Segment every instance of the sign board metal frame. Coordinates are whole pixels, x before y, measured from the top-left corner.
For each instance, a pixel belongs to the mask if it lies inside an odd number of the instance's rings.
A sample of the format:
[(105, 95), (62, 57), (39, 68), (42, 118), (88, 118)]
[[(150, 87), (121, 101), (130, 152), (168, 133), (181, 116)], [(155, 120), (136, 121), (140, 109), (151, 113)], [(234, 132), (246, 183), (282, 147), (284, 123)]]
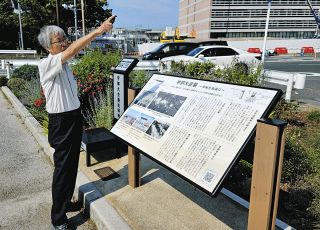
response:
[(115, 119), (119, 119), (122, 114), (128, 106), (128, 94), (127, 90), (129, 85), (129, 74), (133, 69), (139, 61), (135, 58), (123, 58), (113, 71), (113, 75), (114, 101), (114, 117)]
[[(279, 100), (282, 94), (282, 91), (278, 89), (273, 89), (267, 88), (241, 85), (218, 82), (194, 79), (190, 78), (171, 76), (160, 74), (154, 74), (150, 79), (146, 85), (141, 91), (140, 93), (121, 117), (117, 124), (112, 128), (111, 132), (127, 144), (131, 146), (139, 152), (163, 166), (173, 172), (199, 189), (208, 194), (212, 196), (216, 194), (216, 192), (220, 190), (221, 185), (223, 181), (231, 169), (237, 161), (242, 151), (247, 144), (247, 143), (251, 141), (253, 137), (255, 132), (256, 120), (261, 118), (265, 118), (269, 115), (276, 104)], [(261, 116), (257, 117), (254, 117), (254, 120), (250, 120), (250, 124), (254, 127), (248, 131), (248, 136), (246, 136), (244, 141), (237, 145), (240, 146), (236, 153), (233, 153), (234, 155), (226, 168), (222, 170), (223, 173), (218, 178), (214, 186), (209, 189), (200, 184), (193, 179), (188, 178), (188, 176), (184, 175), (171, 167), (161, 160), (155, 158), (155, 156), (151, 154), (146, 152), (142, 149), (136, 146), (136, 144), (126, 140), (125, 135), (117, 133), (117, 128), (119, 131), (119, 126), (122, 122), (121, 120), (130, 113), (130, 107), (134, 105), (135, 101), (139, 99), (144, 92), (150, 90), (145, 89), (145, 87), (150, 87), (149, 82), (153, 86), (151, 81), (163, 78), (165, 83), (166, 79), (172, 78), (175, 83), (180, 82), (180, 86), (175, 85), (176, 89), (186, 87), (190, 92), (196, 90), (192, 88), (192, 85), (201, 85), (201, 89), (207, 92), (207, 93), (211, 90), (219, 90), (219, 86), (222, 88), (227, 89), (231, 87), (232, 89), (237, 91), (238, 93), (242, 91), (238, 89), (245, 89), (249, 90), (253, 94), (255, 92), (265, 92), (269, 97), (265, 106), (261, 112), (260, 110)], [(250, 96), (247, 90), (246, 96), (249, 101), (254, 95)], [(184, 100), (178, 96), (173, 99), (175, 100)], [(217, 100), (215, 106), (220, 106)], [(140, 123), (138, 128), (143, 128)], [(219, 94), (219, 92), (213, 92), (213, 96), (215, 93)], [(262, 100), (265, 95), (262, 94)], [(244, 95), (240, 95), (241, 98)], [(160, 111), (156, 111), (157, 114)], [(169, 111), (170, 114), (173, 111)], [(144, 118), (148, 120), (148, 117)], [(208, 150), (212, 151), (212, 148)], [(239, 96), (237, 93), (237, 97)], [(205, 105), (209, 105), (208, 103)]]

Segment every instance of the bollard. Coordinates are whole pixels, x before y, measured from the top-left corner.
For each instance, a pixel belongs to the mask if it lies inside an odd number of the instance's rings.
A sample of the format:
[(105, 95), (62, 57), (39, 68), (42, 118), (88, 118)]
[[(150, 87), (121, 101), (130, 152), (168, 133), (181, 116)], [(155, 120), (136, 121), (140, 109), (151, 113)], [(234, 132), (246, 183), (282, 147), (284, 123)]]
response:
[(11, 68), (10, 62), (6, 62), (7, 75), (7, 79), (10, 79), (10, 75), (11, 73), (10, 66)]
[(289, 102), (291, 101), (291, 96), (294, 80), (294, 76), (293, 74), (289, 76), (288, 79), (287, 87), (286, 91), (285, 100)]
[(5, 69), (5, 60), (1, 60), (1, 68), (4, 69)]
[(297, 89), (304, 89), (305, 85), (306, 78), (306, 74), (296, 73), (294, 73), (294, 83), (295, 81), (294, 88)]

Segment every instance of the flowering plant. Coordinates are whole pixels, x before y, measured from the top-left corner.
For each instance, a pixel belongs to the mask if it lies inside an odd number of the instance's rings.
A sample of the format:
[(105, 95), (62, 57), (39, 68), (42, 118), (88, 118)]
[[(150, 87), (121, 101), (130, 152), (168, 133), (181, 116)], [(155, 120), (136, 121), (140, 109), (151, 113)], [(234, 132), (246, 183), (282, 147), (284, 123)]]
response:
[(111, 77), (112, 73), (111, 68), (115, 66), (119, 63), (121, 56), (120, 52), (111, 52), (104, 54), (99, 50), (95, 50), (87, 53), (72, 67), (73, 73), (77, 81), (79, 97), (81, 102), (81, 107), (84, 115), (88, 112), (92, 112), (89, 101), (91, 97), (97, 97), (99, 93), (105, 94), (107, 90), (107, 85), (112, 84), (112, 80)]
[(41, 109), (41, 110), (45, 108), (45, 96), (42, 88), (41, 86), (40, 93), (40, 98), (37, 98), (34, 102), (34, 106), (39, 109)]

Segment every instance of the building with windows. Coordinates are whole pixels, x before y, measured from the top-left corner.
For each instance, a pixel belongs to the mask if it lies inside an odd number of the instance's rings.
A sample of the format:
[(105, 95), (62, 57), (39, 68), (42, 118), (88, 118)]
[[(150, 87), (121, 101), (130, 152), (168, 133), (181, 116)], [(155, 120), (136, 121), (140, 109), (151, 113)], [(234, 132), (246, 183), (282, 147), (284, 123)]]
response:
[[(181, 34), (190, 34), (191, 31), (196, 31), (196, 37), (200, 39), (219, 38), (242, 38), (247, 37), (251, 38), (258, 37), (263, 37), (265, 28), (268, 4), (268, 0), (180, 0), (179, 5), (179, 27)], [(306, 0), (272, 0), (272, 4), (269, 25), (268, 36), (278, 38), (310, 38), (314, 37), (317, 25), (308, 5)], [(315, 9), (320, 9), (320, 1), (312, 0), (311, 3)]]

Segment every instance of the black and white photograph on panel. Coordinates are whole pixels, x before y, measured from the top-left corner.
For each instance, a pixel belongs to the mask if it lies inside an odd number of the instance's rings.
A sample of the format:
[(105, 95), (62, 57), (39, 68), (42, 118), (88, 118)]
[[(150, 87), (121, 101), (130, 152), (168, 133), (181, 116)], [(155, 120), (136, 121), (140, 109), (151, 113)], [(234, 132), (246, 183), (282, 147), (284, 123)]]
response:
[(173, 117), (177, 112), (180, 108), (187, 98), (182, 96), (169, 93), (160, 91), (148, 107), (150, 109), (167, 115)]
[[(276, 89), (232, 84), (159, 74), (153, 74), (136, 99), (150, 96), (144, 92), (155, 93), (150, 103), (148, 99), (141, 104), (150, 104), (145, 107), (132, 103), (123, 115), (111, 129), (112, 133), (147, 156), (169, 169), (198, 188), (211, 195), (217, 194), (230, 170), (234, 167), (246, 145), (252, 142), (258, 118), (267, 118), (281, 97), (283, 91)], [(130, 122), (132, 125), (125, 124)]]
[(140, 97), (135, 100), (134, 99), (134, 104), (144, 107), (146, 107), (150, 104), (154, 97), (155, 97), (156, 93), (151, 91), (144, 91)]
[(146, 132), (146, 133), (155, 138), (160, 139), (165, 133), (168, 130), (169, 126), (168, 124), (160, 122), (156, 120), (154, 120), (154, 121)]
[(136, 120), (140, 113), (141, 112), (137, 112), (137, 111), (132, 109), (128, 109), (128, 110), (124, 116), (123, 115), (122, 121), (126, 123), (127, 124), (132, 125)]
[(142, 113), (140, 113), (140, 114), (133, 124), (132, 125), (142, 131), (145, 132), (147, 131), (155, 119), (155, 118)]

